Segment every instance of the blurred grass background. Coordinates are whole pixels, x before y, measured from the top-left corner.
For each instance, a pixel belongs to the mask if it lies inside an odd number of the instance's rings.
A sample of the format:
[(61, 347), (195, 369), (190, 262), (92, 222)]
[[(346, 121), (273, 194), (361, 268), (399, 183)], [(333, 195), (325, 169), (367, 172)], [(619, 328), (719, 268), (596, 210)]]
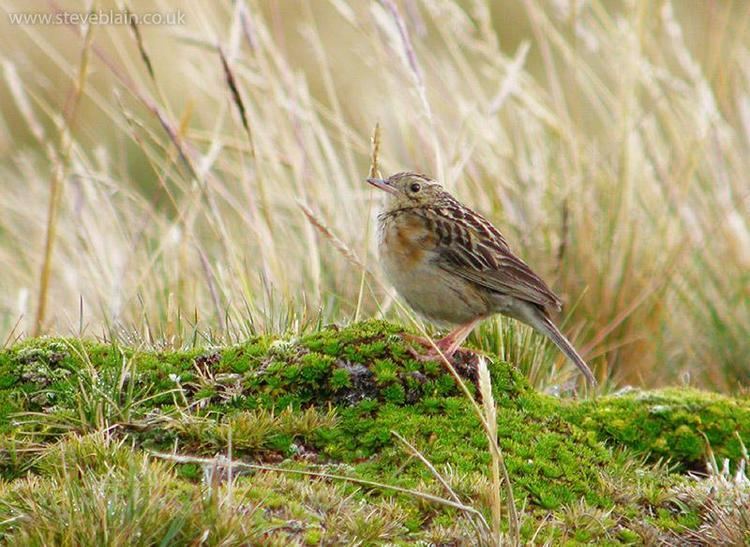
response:
[[(40, 2), (32, 5), (39, 12), (129, 9), (134, 13), (184, 11), (184, 26), (78, 26), (10, 25), (9, 14), (31, 11), (28, 2), (1, 0), (0, 62), (0, 337), (6, 344), (35, 332), (121, 338), (131, 342), (173, 346), (233, 341), (252, 333), (296, 331), (378, 315), (410, 321), (392, 297), (376, 262), (373, 231), (378, 197), (365, 185), (373, 127), (381, 124), (383, 173), (414, 169), (438, 176), (453, 193), (497, 223), (516, 249), (564, 297), (564, 329), (612, 388), (628, 384), (658, 385), (681, 382), (740, 392), (750, 381), (750, 8), (740, 1), (436, 0), (292, 0), (197, 2)], [(520, 363), (540, 388), (561, 381), (569, 371), (559, 354), (523, 327), (498, 319), (486, 323), (473, 342)]]

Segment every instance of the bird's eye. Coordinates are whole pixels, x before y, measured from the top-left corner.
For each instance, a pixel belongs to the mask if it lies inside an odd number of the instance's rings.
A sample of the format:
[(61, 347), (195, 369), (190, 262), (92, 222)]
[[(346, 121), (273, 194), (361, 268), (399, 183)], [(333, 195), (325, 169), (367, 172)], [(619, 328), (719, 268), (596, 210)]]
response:
[(418, 192), (421, 189), (421, 185), (418, 183), (412, 183), (410, 187), (410, 191), (414, 193)]

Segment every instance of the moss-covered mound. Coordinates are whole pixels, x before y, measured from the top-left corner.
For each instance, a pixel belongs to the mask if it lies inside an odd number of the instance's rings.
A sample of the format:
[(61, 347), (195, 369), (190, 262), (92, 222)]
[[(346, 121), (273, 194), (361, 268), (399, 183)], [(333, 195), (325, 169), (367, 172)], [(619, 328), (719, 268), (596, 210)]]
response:
[[(324, 470), (385, 484), (447, 495), (428, 468), (404, 448), (393, 432), (407, 438), (436, 468), (465, 502), (484, 511), (490, 498), (487, 478), (490, 459), (485, 434), (469, 403), (442, 364), (414, 360), (398, 326), (370, 320), (344, 328), (329, 327), (308, 336), (292, 339), (257, 338), (231, 347), (155, 352), (76, 340), (33, 339), (0, 353), (0, 471), (7, 482), (0, 489), (0, 538), (24, 538), (33, 489), (27, 489), (31, 476), (56, 492), (62, 489), (56, 456), (93, 435), (107, 434), (91, 452), (109, 455), (115, 463), (97, 468), (79, 449), (68, 459), (91, 470), (87, 480), (95, 482), (113, 470), (127, 476), (130, 462), (148, 450), (209, 457), (232, 450), (232, 457), (247, 462), (279, 463), (296, 468)], [(686, 480), (681, 474), (633, 460), (636, 452), (651, 460), (668, 458), (678, 470), (701, 467), (708, 441), (715, 454), (738, 461), (750, 428), (750, 402), (688, 390), (628, 394), (583, 401), (564, 401), (535, 392), (511, 364), (491, 360), (490, 369), (498, 413), (498, 437), (513, 484), (517, 506), (524, 506), (523, 534), (528, 540), (545, 522), (543, 536), (556, 540), (629, 542), (657, 538), (675, 540), (702, 524), (700, 507), (669, 497)], [(340, 499), (357, 499), (363, 504), (395, 505), (388, 518), (400, 522), (391, 535), (375, 538), (391, 541), (464, 541), (473, 533), (459, 511), (419, 500), (377, 488), (365, 491), (326, 480), (311, 480), (266, 472), (260, 489), (246, 494), (263, 508), (255, 515), (253, 533), (280, 541), (329, 541), (343, 531), (339, 525), (326, 527), (305, 508), (292, 515), (311, 493), (289, 484), (316, 484), (316, 489), (335, 489)], [(186, 492), (205, 487), (205, 469), (193, 462), (166, 470), (171, 485)], [(475, 358), (463, 353), (455, 364), (473, 389)], [(318, 522), (292, 531), (273, 522), (298, 518)]]
[(646, 454), (653, 460), (660, 459), (668, 460), (682, 469), (704, 470), (707, 456), (707, 447), (711, 447), (717, 457), (739, 461), (743, 455), (743, 440), (750, 439), (750, 401), (735, 399), (707, 392), (684, 388), (653, 391), (631, 391), (620, 395), (605, 397), (568, 406), (568, 411), (564, 413), (567, 418), (582, 427), (596, 432), (596, 438), (615, 445), (626, 446), (638, 452)]

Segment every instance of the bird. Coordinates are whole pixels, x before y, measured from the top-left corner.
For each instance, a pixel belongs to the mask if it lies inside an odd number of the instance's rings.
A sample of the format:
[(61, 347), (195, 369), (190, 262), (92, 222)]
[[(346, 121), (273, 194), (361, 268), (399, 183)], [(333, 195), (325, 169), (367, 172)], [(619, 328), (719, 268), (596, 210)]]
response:
[[(551, 313), (562, 310), (562, 302), (543, 280), (520, 258), (514, 253), (505, 237), (491, 222), (456, 199), (438, 182), (426, 175), (414, 172), (399, 172), (387, 178), (366, 178), (368, 183), (385, 192), (384, 204), (377, 217), (378, 255), (387, 278), (407, 304), (419, 314), (437, 325), (455, 327), (434, 345), (447, 359), (452, 357), (479, 322), (498, 313), (525, 323), (551, 340), (578, 368), (591, 386), (596, 384), (596, 379), (585, 361), (552, 321)], [(436, 354), (428, 354), (425, 358), (434, 358)]]

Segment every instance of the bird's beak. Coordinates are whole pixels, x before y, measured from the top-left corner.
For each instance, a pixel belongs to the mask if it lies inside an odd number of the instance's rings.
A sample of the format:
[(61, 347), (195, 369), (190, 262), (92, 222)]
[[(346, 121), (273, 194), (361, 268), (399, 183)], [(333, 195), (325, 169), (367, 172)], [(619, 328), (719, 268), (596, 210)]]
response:
[(388, 181), (384, 179), (374, 178), (368, 178), (367, 182), (375, 187), (390, 193), (395, 194), (399, 191), (391, 185)]

